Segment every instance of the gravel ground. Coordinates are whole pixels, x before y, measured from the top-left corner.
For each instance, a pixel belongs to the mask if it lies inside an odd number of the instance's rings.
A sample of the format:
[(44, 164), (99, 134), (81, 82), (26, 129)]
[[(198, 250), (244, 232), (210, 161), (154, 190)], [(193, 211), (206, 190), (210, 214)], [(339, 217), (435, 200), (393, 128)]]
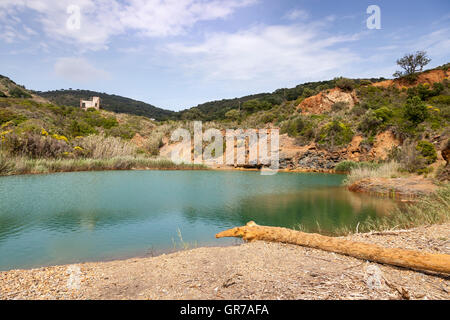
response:
[[(284, 244), (258, 241), (230, 247), (201, 248), (153, 257), (49, 267), (29, 270), (13, 270), (0, 273), (0, 299), (6, 299), (450, 299), (450, 276), (416, 271), (373, 263), (319, 250)], [(397, 247), (450, 254), (450, 224), (418, 228), (402, 232), (386, 233), (357, 234), (345, 238), (353, 240), (379, 244), (388, 247)]]

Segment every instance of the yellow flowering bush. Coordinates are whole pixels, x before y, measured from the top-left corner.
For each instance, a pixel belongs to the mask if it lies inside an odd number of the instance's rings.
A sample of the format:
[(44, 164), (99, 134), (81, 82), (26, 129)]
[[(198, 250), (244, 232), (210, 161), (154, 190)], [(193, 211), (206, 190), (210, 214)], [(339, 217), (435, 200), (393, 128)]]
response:
[(53, 133), (52, 137), (58, 140), (62, 140), (66, 142), (67, 144), (68, 142), (68, 138), (62, 135), (54, 134)]
[(5, 142), (6, 140), (6, 135), (12, 132), (12, 130), (6, 130), (8, 131), (4, 131), (0, 132), (0, 138), (2, 142)]

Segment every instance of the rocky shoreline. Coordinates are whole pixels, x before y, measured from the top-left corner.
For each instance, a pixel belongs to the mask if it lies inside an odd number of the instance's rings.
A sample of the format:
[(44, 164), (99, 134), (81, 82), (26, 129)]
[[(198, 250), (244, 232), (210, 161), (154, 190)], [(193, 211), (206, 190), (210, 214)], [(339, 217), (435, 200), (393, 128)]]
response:
[(363, 179), (354, 183), (348, 187), (349, 190), (354, 192), (367, 193), (377, 196), (386, 196), (395, 199), (414, 199), (426, 195), (428, 195), (436, 191), (438, 187), (431, 179), (427, 179), (420, 176), (409, 176), (411, 177), (393, 178), (373, 178)]

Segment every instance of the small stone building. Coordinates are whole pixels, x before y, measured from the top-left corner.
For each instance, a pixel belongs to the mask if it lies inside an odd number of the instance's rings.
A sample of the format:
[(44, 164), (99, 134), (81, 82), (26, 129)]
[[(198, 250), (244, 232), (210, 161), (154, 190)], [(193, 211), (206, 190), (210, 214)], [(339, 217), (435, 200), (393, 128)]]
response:
[(86, 111), (87, 109), (92, 108), (99, 110), (100, 108), (100, 98), (98, 97), (92, 97), (92, 100), (80, 100), (80, 108)]

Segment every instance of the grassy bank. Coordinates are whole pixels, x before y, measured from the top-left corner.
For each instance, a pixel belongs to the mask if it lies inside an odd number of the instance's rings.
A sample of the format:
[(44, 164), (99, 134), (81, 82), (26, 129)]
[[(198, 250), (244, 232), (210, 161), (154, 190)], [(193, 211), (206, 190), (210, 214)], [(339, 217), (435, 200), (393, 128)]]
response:
[(349, 185), (361, 180), (369, 178), (392, 178), (397, 177), (401, 174), (400, 169), (400, 165), (395, 162), (389, 162), (381, 164), (370, 166), (360, 166), (352, 168), (344, 181), (344, 184)]
[(351, 230), (348, 228), (342, 228), (335, 230), (335, 234), (345, 235), (357, 232), (361, 232), (382, 231), (398, 229), (409, 229), (421, 226), (427, 226), (435, 224), (441, 224), (450, 222), (450, 183), (448, 183), (440, 188), (433, 194), (420, 198), (412, 204), (408, 204), (397, 208), (387, 216), (371, 218), (359, 224), (357, 230)]
[(204, 170), (208, 168), (204, 165), (190, 164), (178, 164), (166, 159), (126, 156), (103, 159), (92, 159), (88, 158), (72, 159), (31, 159), (23, 157), (7, 157), (0, 155), (0, 176), (10, 175), (31, 174), (40, 174), (62, 172), (91, 171), (118, 170), (146, 169), (161, 170)]
[[(361, 233), (407, 229), (423, 226), (448, 223), (450, 222), (450, 182), (441, 187), (435, 192), (429, 195), (421, 197), (413, 203), (399, 205), (387, 215), (381, 217), (369, 218), (362, 223), (358, 223), (357, 227), (352, 228), (348, 227), (339, 227), (326, 233), (333, 236), (344, 236), (357, 233)], [(316, 228), (308, 228), (303, 225), (299, 225), (294, 229), (304, 232), (324, 233), (319, 224)]]

